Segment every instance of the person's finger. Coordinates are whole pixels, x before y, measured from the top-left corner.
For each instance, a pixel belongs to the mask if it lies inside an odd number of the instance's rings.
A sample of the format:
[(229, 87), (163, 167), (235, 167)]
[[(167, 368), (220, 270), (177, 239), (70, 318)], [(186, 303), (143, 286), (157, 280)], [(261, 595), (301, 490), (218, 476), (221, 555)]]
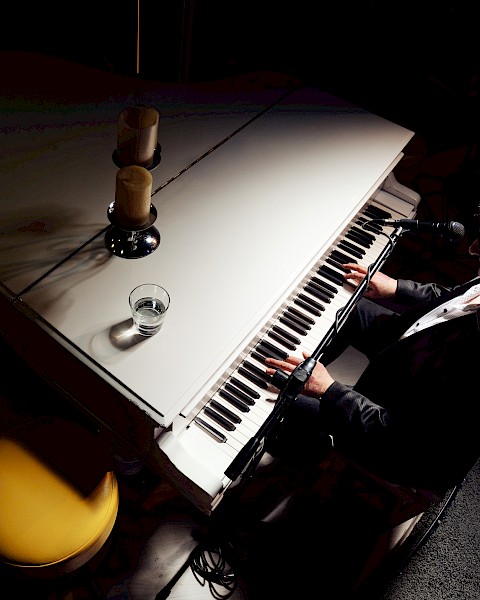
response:
[(347, 283), (353, 285), (357, 285), (364, 279), (363, 275), (357, 273), (351, 272), (353, 273), (344, 273), (344, 278)]
[(342, 265), (342, 266), (355, 272), (357, 272), (361, 274), (366, 274), (367, 270), (363, 265), (360, 265), (356, 263), (346, 263)]
[(290, 356), (284, 360), (280, 360), (266, 357), (265, 362), (268, 365), (272, 365), (284, 370), (291, 371), (302, 361), (299, 358)]

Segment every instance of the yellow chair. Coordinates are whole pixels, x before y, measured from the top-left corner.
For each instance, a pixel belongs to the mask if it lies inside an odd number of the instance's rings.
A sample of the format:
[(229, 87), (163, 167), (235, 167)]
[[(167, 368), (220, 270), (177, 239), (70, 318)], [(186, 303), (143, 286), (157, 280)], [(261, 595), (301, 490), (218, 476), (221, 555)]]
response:
[[(63, 586), (63, 575), (88, 571), (87, 564), (102, 548), (112, 532), (118, 512), (119, 494), (116, 476), (110, 466), (110, 457), (100, 443), (96, 434), (73, 422), (54, 417), (33, 418), (0, 434), (0, 560), (7, 573), (26, 586), (31, 585), (31, 580), (48, 582), (51, 589), (58, 589)], [(86, 583), (93, 583), (86, 577)]]

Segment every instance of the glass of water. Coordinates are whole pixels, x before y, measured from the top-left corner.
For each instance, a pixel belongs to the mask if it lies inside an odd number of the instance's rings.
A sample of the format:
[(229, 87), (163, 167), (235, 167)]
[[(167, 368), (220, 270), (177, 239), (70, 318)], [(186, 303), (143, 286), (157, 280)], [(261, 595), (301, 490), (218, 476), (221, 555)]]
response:
[(170, 302), (170, 297), (167, 291), (158, 284), (142, 284), (133, 289), (129, 296), (129, 302), (132, 314), (134, 325), (139, 334), (146, 336), (153, 336), (161, 330)]

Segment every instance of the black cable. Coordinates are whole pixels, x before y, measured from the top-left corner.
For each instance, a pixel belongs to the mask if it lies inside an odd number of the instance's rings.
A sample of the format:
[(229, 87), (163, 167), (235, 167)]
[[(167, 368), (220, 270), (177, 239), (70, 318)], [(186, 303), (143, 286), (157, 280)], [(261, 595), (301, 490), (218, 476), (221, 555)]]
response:
[[(224, 555), (220, 546), (214, 548), (210, 544), (206, 546), (199, 543), (190, 556), (190, 566), (196, 580), (203, 586), (208, 583), (209, 589), (212, 596), (219, 600), (224, 600), (230, 597), (234, 592), (238, 585), (237, 575), (226, 561)], [(222, 589), (224, 593), (220, 593)]]
[[(238, 585), (237, 575), (226, 561), (221, 546), (215, 546), (213, 541), (199, 542), (189, 554), (187, 558), (175, 575), (161, 591), (155, 596), (155, 600), (166, 600), (174, 587), (190, 566), (195, 579), (204, 587), (207, 582), (210, 592), (215, 599), (220, 600), (225, 600), (233, 594)], [(220, 593), (223, 588), (224, 593)]]

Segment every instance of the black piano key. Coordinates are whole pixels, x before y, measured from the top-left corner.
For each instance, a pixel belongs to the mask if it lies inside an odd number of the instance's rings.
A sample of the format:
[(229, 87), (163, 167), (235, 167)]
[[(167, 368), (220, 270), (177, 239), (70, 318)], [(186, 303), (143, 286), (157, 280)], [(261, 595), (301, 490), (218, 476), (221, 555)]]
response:
[[(232, 403), (243, 412), (247, 412), (250, 406), (253, 406), (255, 403), (255, 399), (242, 391), (235, 386), (227, 382), (224, 387), (225, 389), (219, 391), (219, 394), (226, 399), (230, 401), (232, 396), (234, 396)], [(237, 401), (242, 403), (237, 407)], [(260, 397), (259, 393), (257, 397)]]
[(225, 383), (225, 389), (229, 391), (243, 402), (249, 406), (253, 406), (258, 398), (260, 398), (260, 394), (254, 390), (249, 390), (250, 394), (242, 391), (237, 385), (241, 385), (247, 388), (248, 386), (240, 381), (239, 381), (233, 377), (229, 380), (235, 383), (236, 385), (232, 385), (231, 383)]
[(309, 281), (304, 287), (304, 290), (319, 299), (326, 303), (330, 303), (331, 299), (330, 295), (326, 294), (320, 287), (313, 282)]
[(374, 233), (379, 234), (383, 231), (382, 226), (376, 223), (370, 222), (368, 219), (361, 217), (357, 219), (356, 223), (360, 225), (364, 231), (368, 230), (374, 232)]
[(352, 262), (355, 263), (359, 261), (357, 260), (362, 258), (363, 257), (355, 256), (353, 254), (349, 249), (343, 248), (346, 254), (349, 254), (349, 258), (348, 262)]
[(257, 344), (257, 348), (259, 352), (265, 355), (266, 357), (275, 358), (279, 360), (284, 360), (288, 357), (288, 353), (282, 351), (278, 348), (267, 341), (267, 340), (263, 339)]
[(300, 293), (297, 297), (303, 302), (319, 311), (324, 311), (325, 307), (321, 304), (312, 299), (304, 294)]
[(244, 360), (243, 364), (242, 362), (243, 367), (247, 369), (255, 375), (260, 378), (268, 382), (270, 381), (271, 377), (266, 373), (264, 369), (260, 369), (255, 365), (247, 360)]
[(344, 235), (348, 238), (354, 242), (368, 249), (371, 245), (370, 241), (366, 240), (363, 236), (358, 235), (358, 234), (351, 230)]
[(236, 427), (233, 423), (226, 418), (221, 415), (209, 406), (204, 407), (204, 413), (208, 416), (227, 431), (234, 431)]
[[(309, 303), (305, 301), (304, 301), (299, 297), (298, 297), (294, 299), (294, 303), (302, 308), (308, 312), (318, 317), (322, 316), (321, 315), (321, 310), (315, 308)], [(323, 306), (322, 309), (323, 311)]]
[(310, 281), (314, 283), (326, 292), (328, 293), (331, 298), (333, 298), (338, 292), (338, 286), (334, 286), (327, 282), (318, 278), (315, 276), (313, 276)]
[(266, 348), (264, 344), (264, 340), (263, 340), (256, 346), (256, 350), (251, 353), (252, 356), (255, 352), (255, 354), (259, 354), (263, 357), (263, 361), (265, 361), (265, 358), (274, 358), (280, 360), (278, 352), (274, 352)]
[(335, 260), (341, 264), (345, 264), (348, 263), (352, 261), (352, 257), (345, 254), (337, 250), (333, 250), (330, 254), (330, 258), (331, 257)]
[(194, 422), (198, 425), (218, 441), (218, 442), (225, 443), (227, 442), (227, 437), (211, 425), (199, 417), (194, 418)]
[(342, 264), (330, 257), (328, 257), (325, 262), (335, 267), (336, 269), (341, 271), (345, 273), (349, 272), (350, 270), (344, 267), (343, 266)]
[(258, 361), (260, 364), (265, 365), (265, 361), (266, 355), (264, 354), (262, 354), (254, 350), (248, 355), (252, 358)]
[(381, 234), (383, 230), (382, 226), (380, 226), (376, 224), (367, 222), (366, 224), (365, 222), (365, 228), (376, 233), (377, 234)]
[(239, 367), (238, 372), (248, 379), (258, 387), (264, 389), (268, 389), (268, 385), (265, 380), (261, 379), (255, 375), (250, 371), (242, 367)]
[(282, 317), (289, 321), (293, 323), (299, 328), (307, 332), (311, 329), (311, 325), (303, 319), (296, 316), (293, 311), (292, 307), (290, 307), (283, 313)]
[[(258, 399), (260, 398), (260, 394), (255, 390), (251, 389), (248, 385), (243, 382), (232, 376), (229, 381), (234, 384), (234, 386), (238, 388), (253, 399)], [(225, 387), (229, 387), (227, 383)]]
[(365, 250), (356, 244), (353, 243), (347, 240), (343, 239), (338, 245), (342, 244), (344, 248), (348, 248), (350, 253), (351, 253), (355, 252), (360, 253), (361, 256), (364, 256), (366, 252)]
[(287, 340), (281, 336), (270, 330), (271, 331), (268, 331), (267, 335), (276, 341), (284, 347), (291, 351), (293, 351), (296, 349), (296, 345)]
[[(242, 412), (248, 412), (250, 409), (248, 405), (225, 390), (221, 389), (218, 393), (221, 397), (234, 406)], [(251, 400), (250, 404), (252, 405), (255, 403)]]
[(350, 231), (354, 232), (358, 235), (362, 237), (366, 240), (370, 242), (371, 246), (375, 240), (375, 236), (362, 228), (360, 228), (354, 225), (351, 229)]
[(359, 259), (360, 259), (364, 256), (365, 252), (359, 248), (354, 246), (347, 241), (346, 240), (342, 240), (338, 243), (338, 247), (347, 252), (353, 256)]
[(287, 308), (287, 313), (288, 311), (289, 315), (295, 317), (295, 319), (300, 321), (303, 325), (304, 322), (306, 326), (315, 324), (315, 320), (294, 308), (294, 307), (291, 306)]
[(343, 276), (326, 265), (322, 265), (316, 272), (320, 274), (332, 282), (342, 286), (344, 282)]
[(301, 341), (297, 336), (295, 336), (282, 328), (276, 325), (275, 324), (272, 328), (275, 332), (281, 335), (289, 340), (294, 344), (298, 345), (302, 342)]
[(299, 322), (295, 323), (292, 319), (290, 319), (284, 316), (280, 316), (279, 318), (279, 322), (294, 331), (300, 335), (304, 336), (307, 335), (307, 330), (301, 327), (298, 323)]
[(366, 215), (373, 219), (378, 219), (378, 218), (382, 219), (391, 218), (392, 214), (376, 206), (371, 204), (371, 205), (367, 206), (363, 212)]
[(213, 408), (230, 420), (232, 422), (238, 424), (242, 422), (241, 418), (216, 400), (211, 400), (210, 404)]

